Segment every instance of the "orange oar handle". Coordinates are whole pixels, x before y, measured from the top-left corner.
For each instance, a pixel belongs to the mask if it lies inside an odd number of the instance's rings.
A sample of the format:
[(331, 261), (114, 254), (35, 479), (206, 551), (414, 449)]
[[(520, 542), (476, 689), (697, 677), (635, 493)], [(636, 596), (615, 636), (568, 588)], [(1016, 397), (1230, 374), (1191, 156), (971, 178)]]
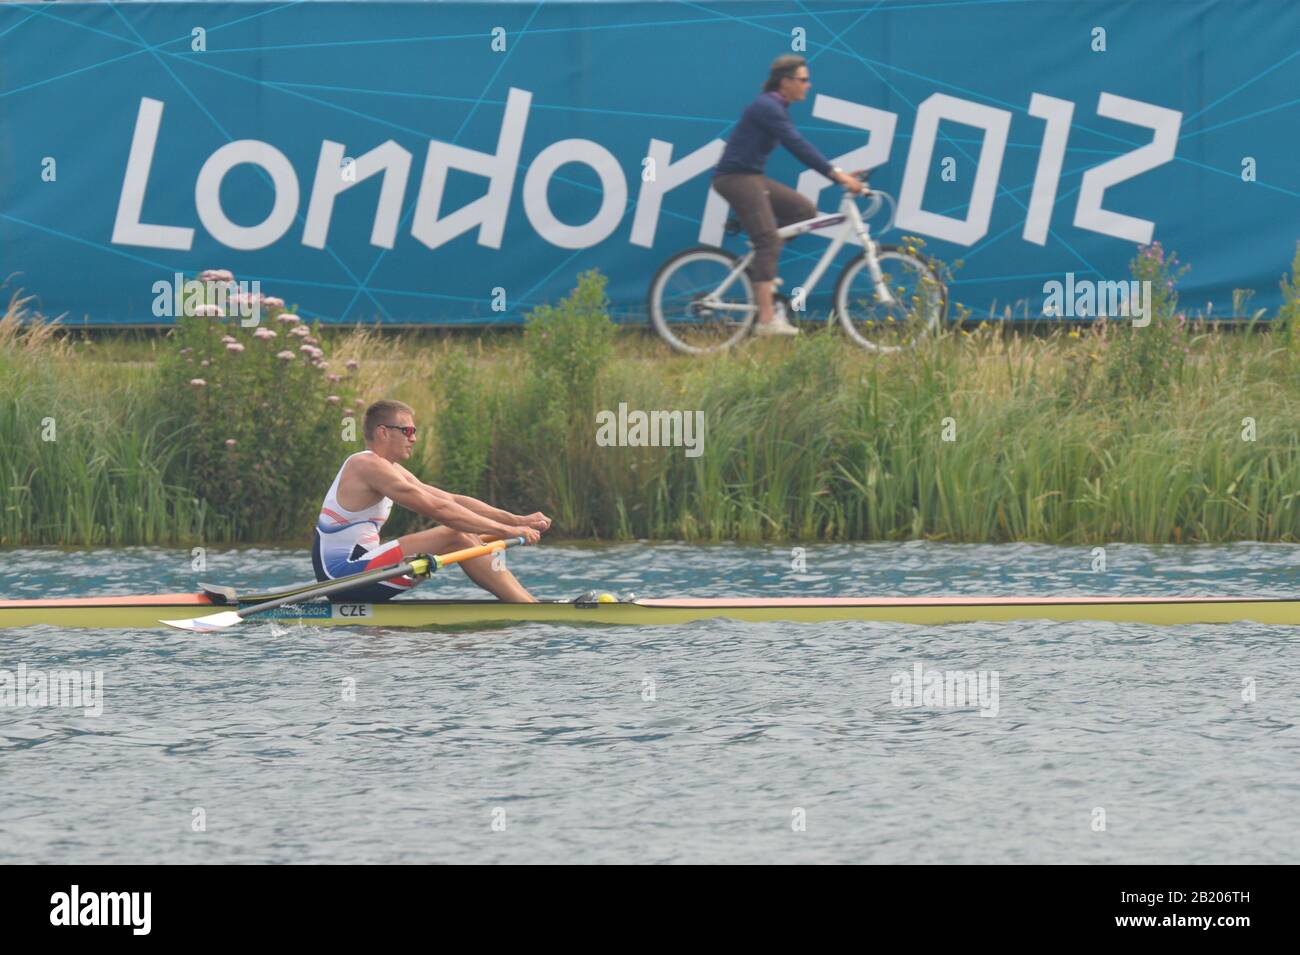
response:
[(525, 538), (520, 537), (495, 540), (491, 542), (442, 555), (435, 555), (430, 557), (430, 572), (435, 571), (447, 566), (489, 554), (515, 546), (526, 544)]

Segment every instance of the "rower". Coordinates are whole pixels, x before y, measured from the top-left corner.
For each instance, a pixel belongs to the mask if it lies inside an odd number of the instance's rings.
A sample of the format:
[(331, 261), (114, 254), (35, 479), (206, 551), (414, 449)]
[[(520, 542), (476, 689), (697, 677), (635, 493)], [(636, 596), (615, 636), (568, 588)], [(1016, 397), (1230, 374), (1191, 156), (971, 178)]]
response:
[[(363, 428), (367, 449), (350, 455), (343, 463), (322, 503), (314, 535), (312, 557), (317, 580), (325, 581), (397, 564), (407, 557), (422, 554), (442, 554), (482, 544), (484, 535), (500, 538), (522, 537), (531, 545), (550, 527), (551, 520), (541, 512), (521, 516), (489, 505), (473, 497), (451, 493), (420, 481), (400, 463), (411, 456), (417, 433), (413, 410), (401, 401), (379, 400), (366, 409)], [(494, 570), (492, 555), (481, 556), (459, 564), (469, 579), (507, 603), (537, 601), (503, 565)], [(352, 603), (380, 603), (405, 592), (419, 581), (403, 575), (388, 581), (367, 584), (330, 595), (330, 600)], [(380, 531), (394, 502), (442, 524), (381, 543)]]

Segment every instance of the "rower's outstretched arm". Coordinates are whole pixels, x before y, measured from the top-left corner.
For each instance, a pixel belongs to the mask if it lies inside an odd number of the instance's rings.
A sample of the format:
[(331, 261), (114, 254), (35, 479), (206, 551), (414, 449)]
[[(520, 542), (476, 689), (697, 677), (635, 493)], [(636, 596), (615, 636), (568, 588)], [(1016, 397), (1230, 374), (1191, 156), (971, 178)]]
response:
[(402, 469), (380, 460), (369, 461), (358, 459), (368, 464), (367, 482), (372, 488), (407, 509), (461, 532), (508, 537), (519, 533), (519, 522), (511, 519), (500, 520), (464, 507), (454, 501), (448, 494), (429, 487)]
[(448, 494), (452, 502), (478, 514), (507, 524), (520, 524), (524, 517), (492, 506), (482, 501), (467, 495)]
[(479, 515), (510, 525), (518, 525), (528, 521), (528, 516), (518, 514), (497, 508), (469, 495), (456, 494), (442, 490), (426, 483), (420, 482), (423, 489), (428, 493), (438, 498), (447, 500)]

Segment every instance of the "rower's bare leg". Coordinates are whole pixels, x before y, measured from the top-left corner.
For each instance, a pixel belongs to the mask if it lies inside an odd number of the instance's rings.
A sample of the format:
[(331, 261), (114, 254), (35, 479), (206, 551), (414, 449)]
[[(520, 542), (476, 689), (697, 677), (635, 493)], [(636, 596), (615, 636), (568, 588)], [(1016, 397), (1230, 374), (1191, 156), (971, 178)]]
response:
[[(538, 602), (502, 563), (500, 570), (493, 569), (494, 553), (462, 562), (458, 565), (472, 581), (504, 602)], [(402, 536), (399, 541), (404, 558), (417, 554), (444, 554), (484, 543), (479, 536), (460, 532), (446, 527), (437, 527)]]
[(753, 282), (758, 310), (757, 323), (766, 324), (773, 320), (773, 281)]

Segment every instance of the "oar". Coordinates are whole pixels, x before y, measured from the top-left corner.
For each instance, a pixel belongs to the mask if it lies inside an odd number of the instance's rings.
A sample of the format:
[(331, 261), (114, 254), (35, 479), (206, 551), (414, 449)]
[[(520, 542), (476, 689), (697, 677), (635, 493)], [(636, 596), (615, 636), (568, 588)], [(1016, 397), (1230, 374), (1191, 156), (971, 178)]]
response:
[(330, 581), (236, 611), (224, 611), (196, 618), (177, 620), (160, 620), (162, 624), (192, 632), (211, 632), (240, 624), (253, 615), (282, 606), (312, 599), (368, 583), (387, 580), (408, 574), (422, 578), (448, 566), (526, 543), (523, 537), (498, 540), (442, 555), (417, 555), (398, 564)]

